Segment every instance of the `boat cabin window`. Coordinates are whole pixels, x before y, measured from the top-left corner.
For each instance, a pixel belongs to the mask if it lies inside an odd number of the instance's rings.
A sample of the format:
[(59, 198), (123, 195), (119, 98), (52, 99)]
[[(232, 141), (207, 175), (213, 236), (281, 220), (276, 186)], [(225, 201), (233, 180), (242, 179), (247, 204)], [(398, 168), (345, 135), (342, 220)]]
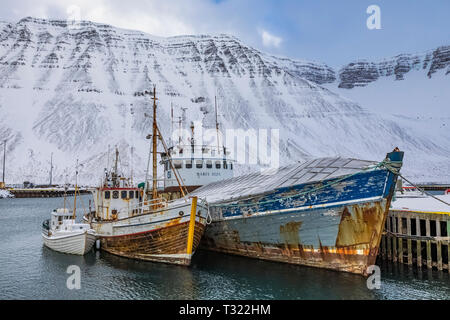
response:
[(197, 160), (196, 163), (196, 168), (202, 168), (203, 166), (203, 161), (201, 160)]
[(62, 215), (61, 217), (60, 215), (58, 218), (58, 222), (59, 220), (61, 222), (63, 219)]
[(226, 169), (227, 169), (227, 162), (225, 161), (223, 161), (223, 168)]
[(134, 191), (129, 191), (129, 198), (132, 199), (134, 198)]
[(187, 160), (185, 164), (185, 168), (188, 169), (192, 168), (192, 161), (191, 160)]
[(168, 162), (167, 160), (164, 164), (164, 170), (167, 171), (168, 171)]
[(122, 199), (126, 199), (127, 197), (127, 193), (129, 192), (125, 191), (121, 191), (121, 197)]
[(220, 161), (216, 161), (215, 165), (216, 169), (220, 169), (221, 168), (221, 164)]
[(113, 191), (113, 196), (112, 194), (113, 198), (114, 199), (118, 199), (119, 197), (119, 191)]
[(110, 191), (105, 191), (104, 196), (105, 199), (110, 199)]
[(135, 191), (135, 197), (138, 198), (139, 196), (139, 195), (138, 191)]
[(211, 160), (207, 160), (206, 163), (206, 168), (212, 168), (212, 161)]
[(180, 160), (175, 160), (174, 159), (173, 164), (176, 170), (177, 169), (181, 169), (182, 167), (182, 161)]
[(233, 163), (230, 163), (230, 170), (233, 170)]

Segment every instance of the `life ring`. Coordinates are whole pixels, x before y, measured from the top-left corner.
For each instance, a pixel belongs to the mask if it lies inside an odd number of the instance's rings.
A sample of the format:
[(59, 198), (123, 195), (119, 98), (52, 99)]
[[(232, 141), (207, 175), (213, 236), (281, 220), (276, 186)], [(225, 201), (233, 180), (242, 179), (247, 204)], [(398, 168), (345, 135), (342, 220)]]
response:
[(448, 189), (443, 193), (446, 195), (450, 195), (450, 189)]

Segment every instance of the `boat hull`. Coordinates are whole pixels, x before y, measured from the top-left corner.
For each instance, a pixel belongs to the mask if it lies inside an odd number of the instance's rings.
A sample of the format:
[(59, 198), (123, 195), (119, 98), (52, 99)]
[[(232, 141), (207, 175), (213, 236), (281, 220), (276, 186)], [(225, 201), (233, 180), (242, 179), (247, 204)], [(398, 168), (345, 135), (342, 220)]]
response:
[[(188, 266), (191, 262), (191, 258), (198, 246), (205, 230), (207, 213), (207, 208), (201, 204), (196, 205), (194, 220), (190, 217), (191, 204), (189, 203), (169, 208), (165, 208), (153, 213), (143, 214), (115, 221), (91, 222), (91, 226), (96, 232), (100, 240), (100, 249), (112, 254), (128, 258), (147, 261), (160, 262)], [(189, 234), (190, 229), (192, 229), (192, 249), (188, 250)], [(179, 214), (183, 211), (183, 215)]]
[(208, 227), (202, 242), (202, 247), (209, 250), (260, 259), (329, 269), (366, 275), (367, 268), (375, 262), (386, 216), (387, 199), (376, 202), (368, 202), (331, 208), (295, 211), (283, 214), (272, 214), (249, 217), (245, 219), (233, 219), (213, 222)]
[(191, 254), (186, 253), (187, 240), (189, 229), (189, 221), (175, 225), (133, 234), (128, 234), (120, 236), (101, 237), (101, 249), (109, 253), (120, 256), (133, 259), (174, 264), (190, 266), (191, 258), (199, 244), (204, 231), (205, 224), (196, 221), (194, 231), (193, 250)]
[(81, 232), (79, 233), (63, 235), (57, 235), (49, 236), (44, 233), (42, 234), (44, 245), (49, 248), (55, 251), (68, 254), (81, 255), (85, 254), (91, 250), (95, 242), (96, 238), (95, 234), (90, 232)]
[[(278, 188), (270, 191), (241, 199), (220, 201), (210, 204), (212, 222), (205, 232), (201, 247), (210, 250), (261, 259), (355, 273), (367, 276), (369, 266), (374, 265), (398, 175), (386, 169), (380, 169), (362, 171), (347, 176)], [(402, 161), (403, 153), (390, 153), (391, 160)]]

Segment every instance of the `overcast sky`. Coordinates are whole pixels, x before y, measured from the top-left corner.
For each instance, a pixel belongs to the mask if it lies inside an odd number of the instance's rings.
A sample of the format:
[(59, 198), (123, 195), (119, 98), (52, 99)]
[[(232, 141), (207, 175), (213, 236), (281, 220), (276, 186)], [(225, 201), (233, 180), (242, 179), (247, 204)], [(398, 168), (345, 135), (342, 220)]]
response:
[[(358, 58), (377, 59), (393, 56), (400, 53), (414, 53), (432, 49), (441, 45), (448, 45), (450, 37), (450, 0), (434, 0), (430, 1), (418, 0), (411, 1), (405, 0), (386, 1), (374, 0), (232, 0), (69, 0), (1, 0), (0, 19), (4, 21), (15, 22), (26, 16), (43, 18), (66, 19), (79, 15), (81, 19), (110, 24), (118, 27), (140, 30), (157, 36), (169, 36), (187, 34), (208, 34), (227, 33), (235, 35), (250, 45), (268, 53), (299, 59), (319, 61), (338, 67)], [(375, 4), (381, 8), (381, 29), (369, 30), (366, 25), (366, 20), (371, 15), (366, 13), (368, 6)]]

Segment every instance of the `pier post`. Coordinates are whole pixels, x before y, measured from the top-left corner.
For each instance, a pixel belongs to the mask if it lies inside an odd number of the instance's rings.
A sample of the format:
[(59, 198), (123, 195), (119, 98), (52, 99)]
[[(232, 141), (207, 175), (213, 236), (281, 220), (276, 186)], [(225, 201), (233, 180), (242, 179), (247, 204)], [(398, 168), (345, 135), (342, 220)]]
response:
[[(427, 261), (427, 268), (430, 269), (432, 268), (432, 264), (431, 249), (431, 240), (426, 240)], [(427, 217), (426, 222), (426, 235), (427, 237), (431, 237), (430, 228), (430, 221)]]
[(416, 217), (416, 231), (417, 239), (418, 239), (416, 243), (417, 248), (416, 249), (417, 263), (417, 267), (420, 269), (422, 266), (421, 246), (421, 239), (420, 241), (421, 234), (421, 230), (420, 221), (419, 217)]
[(412, 248), (411, 231), (411, 218), (408, 217), (407, 220), (407, 237), (408, 235), (407, 242), (408, 262), (408, 265), (412, 265), (413, 264), (412, 257)]
[(391, 241), (391, 231), (392, 233), (391, 224), (391, 215), (389, 214), (387, 218), (387, 253), (387, 257), (389, 261), (392, 259), (391, 250), (392, 250)]
[(402, 215), (398, 215), (398, 232), (397, 230), (398, 236), (397, 235), (398, 245), (398, 261), (401, 263), (403, 263), (403, 240), (402, 236), (403, 232), (402, 219)]
[(439, 238), (441, 235), (440, 222), (441, 221), (437, 219), (436, 222), (436, 235), (438, 238), (436, 242), (437, 254), (437, 267), (439, 271), (443, 270), (442, 255), (441, 245), (441, 241)]
[(397, 252), (397, 217), (398, 216), (394, 215), (393, 220), (393, 230), (394, 238), (392, 239), (393, 245), (393, 261), (396, 262), (397, 262), (398, 257)]

